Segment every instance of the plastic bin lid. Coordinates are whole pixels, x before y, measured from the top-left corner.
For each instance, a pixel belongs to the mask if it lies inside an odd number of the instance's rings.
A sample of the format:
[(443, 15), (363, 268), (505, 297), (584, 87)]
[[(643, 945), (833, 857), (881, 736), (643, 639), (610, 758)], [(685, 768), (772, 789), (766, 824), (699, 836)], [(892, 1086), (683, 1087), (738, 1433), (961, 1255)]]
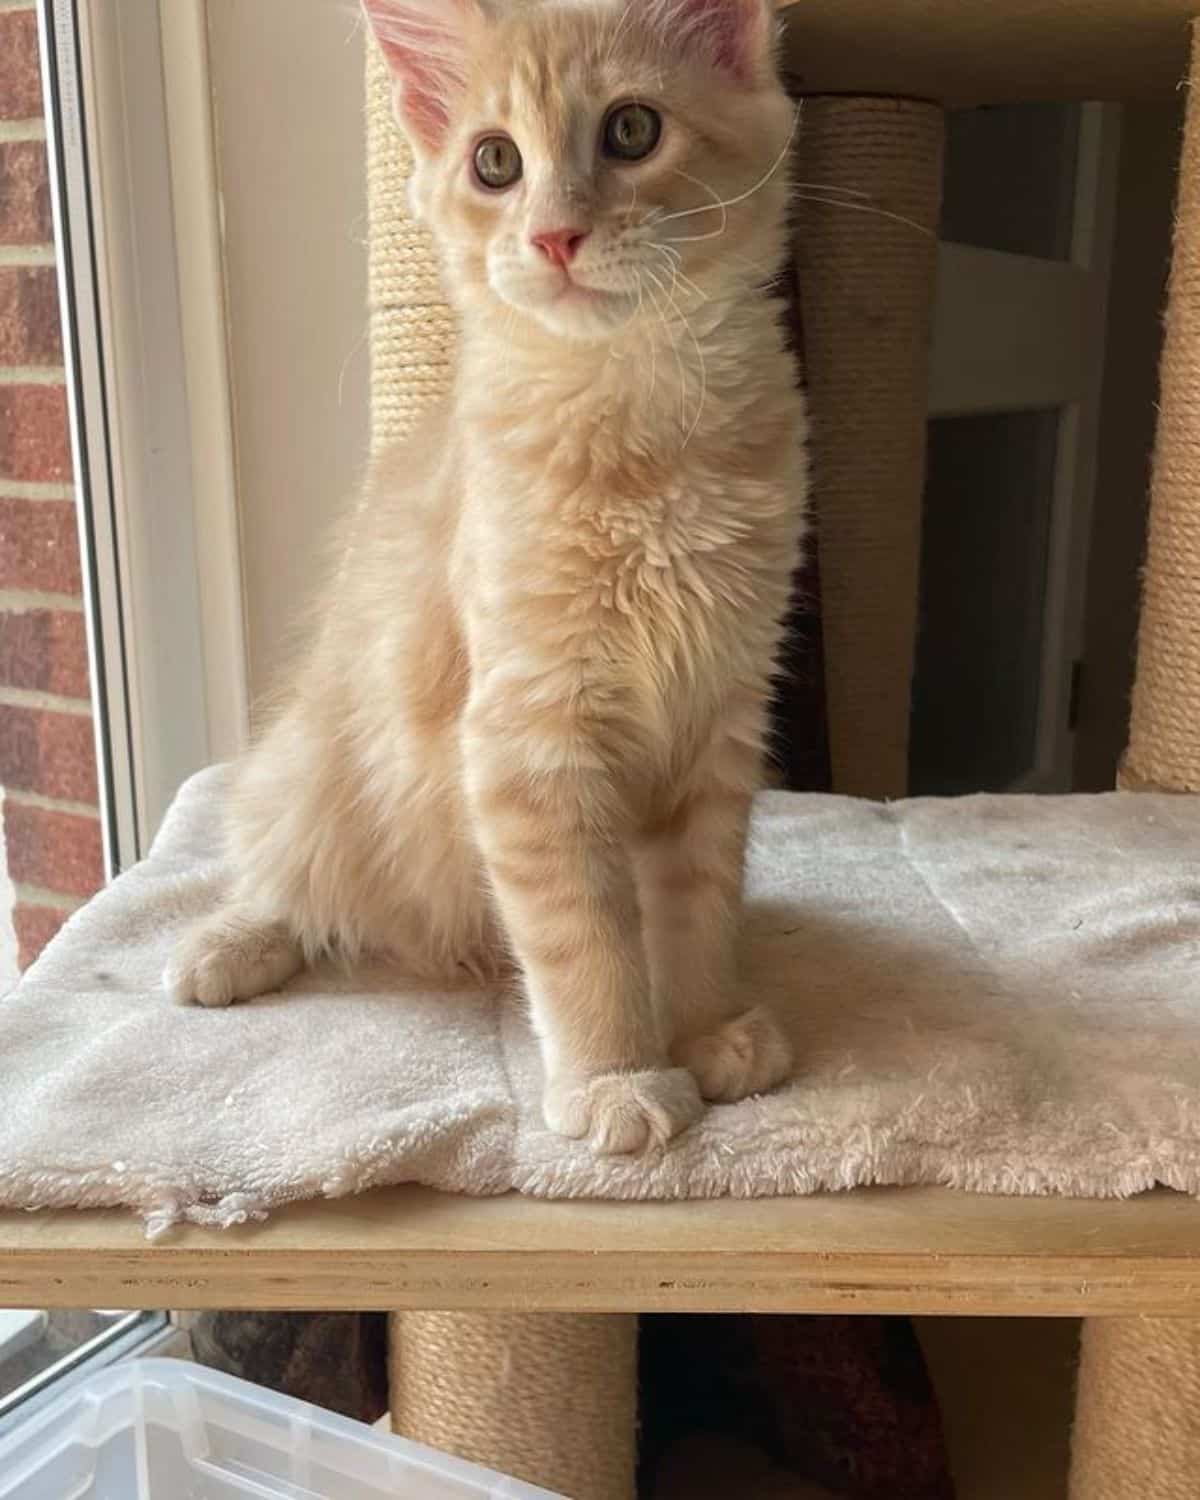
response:
[(544, 1491), (238, 1379), (177, 1359), (147, 1359), (119, 1362), (73, 1385), (58, 1400), (40, 1408), (0, 1439), (0, 1500), (507, 1500), (563, 1500)]

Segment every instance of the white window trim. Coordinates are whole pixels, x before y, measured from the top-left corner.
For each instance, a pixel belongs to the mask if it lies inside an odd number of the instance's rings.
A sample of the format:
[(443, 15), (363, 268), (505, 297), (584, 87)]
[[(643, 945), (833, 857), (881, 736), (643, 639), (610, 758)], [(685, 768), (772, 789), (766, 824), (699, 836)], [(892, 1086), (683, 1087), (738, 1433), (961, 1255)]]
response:
[(235, 460), (221, 271), (220, 221), (209, 97), (204, 0), (124, 0), (115, 7), (40, 0), (47, 116), (63, 304), (70, 314), (66, 351), (68, 392), (73, 408), (84, 569), (109, 870), (114, 872), (144, 853), (178, 785), (203, 764), (236, 754), (245, 742), (249, 717)]
[(228, 759), (244, 749), (249, 731), (248, 667), (232, 390), (232, 366), (228, 349), (221, 215), (209, 65), (206, 0), (160, 0), (163, 59), (184, 359), (191, 417), (192, 503), (205, 654), (210, 757)]

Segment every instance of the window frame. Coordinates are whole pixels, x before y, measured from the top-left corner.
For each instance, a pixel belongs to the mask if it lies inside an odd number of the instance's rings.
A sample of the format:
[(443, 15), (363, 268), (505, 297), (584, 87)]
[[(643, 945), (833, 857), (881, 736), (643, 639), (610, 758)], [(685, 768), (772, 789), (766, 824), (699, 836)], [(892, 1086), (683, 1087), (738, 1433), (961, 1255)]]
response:
[(121, 6), (90, 6), (74, 0), (39, 0), (45, 108), (92, 678), (106, 864), (110, 876), (144, 855), (178, 786), (203, 765), (238, 754), (248, 732), (247, 667), (234, 447), (204, 0), (122, 0)]
[[(205, 0), (122, 0), (119, 6), (89, 6), (85, 0), (37, 0), (47, 154), (53, 215), (106, 875), (110, 878), (144, 855), (178, 786), (203, 765), (238, 754), (248, 733), (247, 668), (229, 364), (226, 352), (219, 209), (209, 96)], [(0, 1432), (99, 1367), (126, 1357), (190, 1353), (190, 1341), (168, 1312), (134, 1310), (0, 1399)]]
[(21, 1425), (32, 1412), (49, 1400), (58, 1398), (73, 1382), (91, 1375), (98, 1369), (127, 1357), (173, 1352), (188, 1347), (166, 1312), (132, 1310), (7, 1393), (0, 1392), (0, 1435)]

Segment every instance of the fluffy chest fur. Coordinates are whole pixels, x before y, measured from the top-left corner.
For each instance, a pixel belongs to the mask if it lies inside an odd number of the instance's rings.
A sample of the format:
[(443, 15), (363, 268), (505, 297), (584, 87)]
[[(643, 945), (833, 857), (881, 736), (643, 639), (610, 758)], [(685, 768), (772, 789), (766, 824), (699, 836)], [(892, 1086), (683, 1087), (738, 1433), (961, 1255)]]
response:
[(586, 713), (589, 692), (621, 700), (645, 732), (679, 736), (693, 720), (708, 718), (737, 688), (763, 690), (797, 554), (805, 486), (802, 407), (769, 303), (763, 298), (727, 310), (682, 347), (670, 329), (652, 341), (618, 342), (602, 355), (587, 350), (545, 367), (524, 353), (502, 361), (496, 348), (476, 347), (466, 362), (467, 422), (457, 570), (475, 673), (523, 696), (574, 701)]
[(797, 556), (804, 496), (803, 410), (770, 304), (764, 298), (727, 310), (683, 351), (666, 334), (654, 345), (617, 342), (607, 353), (583, 352), (545, 365), (477, 343), (465, 360), (461, 519), (455, 551), (453, 594), (462, 601), (476, 715), (489, 732), (534, 715), (544, 726), (537, 758), (544, 767), (578, 754), (578, 741), (600, 742), (603, 762), (652, 787), (674, 779), (703, 751), (716, 724), (744, 701), (760, 716)]

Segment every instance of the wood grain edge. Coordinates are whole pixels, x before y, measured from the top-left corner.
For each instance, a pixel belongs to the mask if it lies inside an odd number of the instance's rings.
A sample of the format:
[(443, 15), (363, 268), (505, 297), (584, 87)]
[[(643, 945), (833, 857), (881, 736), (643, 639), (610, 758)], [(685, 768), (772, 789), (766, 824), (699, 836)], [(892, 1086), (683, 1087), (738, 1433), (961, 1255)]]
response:
[(429, 1251), (390, 1257), (374, 1251), (160, 1251), (65, 1254), (48, 1251), (0, 1253), (0, 1306), (97, 1306), (188, 1309), (241, 1308), (306, 1310), (433, 1309), (508, 1309), (532, 1311), (625, 1312), (897, 1313), (968, 1316), (1193, 1316), (1200, 1312), (1200, 1257), (893, 1256), (676, 1253)]

